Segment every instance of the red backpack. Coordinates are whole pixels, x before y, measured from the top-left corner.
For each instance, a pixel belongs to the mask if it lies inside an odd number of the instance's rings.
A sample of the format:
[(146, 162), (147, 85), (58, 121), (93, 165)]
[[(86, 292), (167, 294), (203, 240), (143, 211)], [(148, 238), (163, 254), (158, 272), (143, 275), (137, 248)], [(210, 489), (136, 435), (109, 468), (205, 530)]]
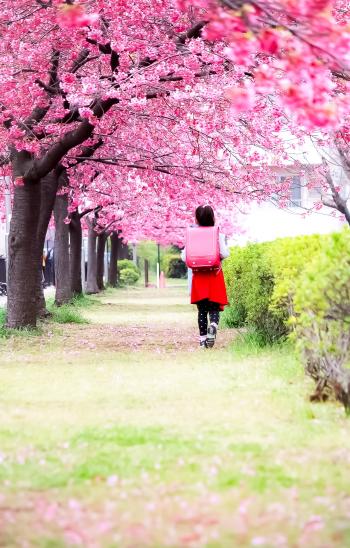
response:
[(186, 241), (186, 263), (188, 267), (195, 271), (217, 270), (221, 268), (219, 238), (219, 229), (217, 226), (205, 227), (196, 226), (187, 228)]

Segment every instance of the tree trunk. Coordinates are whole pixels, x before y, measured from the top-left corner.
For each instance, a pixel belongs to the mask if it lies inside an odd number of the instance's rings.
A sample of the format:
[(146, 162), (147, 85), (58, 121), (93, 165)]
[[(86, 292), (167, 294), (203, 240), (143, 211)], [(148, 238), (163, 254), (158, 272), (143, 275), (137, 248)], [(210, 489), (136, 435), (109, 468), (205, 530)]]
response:
[(59, 306), (69, 302), (72, 298), (72, 294), (70, 282), (70, 264), (69, 241), (69, 227), (64, 221), (68, 214), (68, 197), (66, 193), (61, 195), (57, 195), (54, 208), (55, 228), (55, 270), (56, 288), (55, 303)]
[(89, 226), (88, 239), (88, 258), (87, 279), (87, 283), (86, 294), (95, 294), (99, 292), (99, 289), (97, 285), (97, 252), (96, 248), (97, 238), (97, 234), (94, 229), (94, 222)]
[(79, 295), (83, 293), (82, 282), (82, 272), (81, 268), (82, 252), (82, 234), (81, 219), (77, 210), (71, 216), (71, 221), (69, 226), (70, 236), (70, 282), (71, 290), (73, 295)]
[(122, 259), (126, 259), (130, 260), (131, 259), (130, 255), (130, 251), (128, 245), (120, 241), (118, 258), (122, 260)]
[(106, 233), (102, 233), (98, 235), (97, 248), (97, 277), (96, 275), (98, 290), (105, 290), (104, 283), (104, 267), (105, 249), (106, 245), (107, 237)]
[(113, 232), (110, 237), (111, 245), (111, 249), (109, 269), (108, 278), (108, 284), (112, 287), (117, 287), (117, 271), (118, 253), (120, 241), (119, 237), (117, 232)]
[(42, 180), (40, 184), (41, 190), (41, 198), (40, 211), (37, 235), (38, 248), (37, 285), (37, 307), (38, 317), (41, 318), (48, 316), (44, 294), (42, 280), (42, 258), (46, 235), (55, 203), (55, 200), (58, 187), (58, 177), (56, 173), (52, 172)]
[(15, 186), (13, 208), (9, 237), (8, 297), (7, 306), (7, 327), (13, 328), (36, 327), (37, 313), (37, 300), (38, 294), (37, 290), (38, 276), (38, 240), (37, 235), (38, 231), (41, 195), (40, 185), (36, 183), (31, 185)]

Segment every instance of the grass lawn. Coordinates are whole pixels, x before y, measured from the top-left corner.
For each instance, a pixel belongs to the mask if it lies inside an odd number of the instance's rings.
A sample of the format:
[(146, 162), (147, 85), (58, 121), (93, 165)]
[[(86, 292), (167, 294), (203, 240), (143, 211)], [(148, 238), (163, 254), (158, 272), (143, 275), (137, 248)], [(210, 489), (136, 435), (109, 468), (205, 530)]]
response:
[(308, 400), (310, 385), (291, 350), (287, 348), (269, 350), (255, 354), (246, 351), (233, 331), (222, 330), (214, 350), (198, 349), (194, 310), (189, 306), (185, 284), (164, 290), (142, 289), (107, 291), (83, 312), (89, 324), (46, 324), (39, 335), (0, 339), (0, 546), (43, 547), (199, 547), (350, 547), (350, 423), (341, 407), (335, 404), (311, 404)]

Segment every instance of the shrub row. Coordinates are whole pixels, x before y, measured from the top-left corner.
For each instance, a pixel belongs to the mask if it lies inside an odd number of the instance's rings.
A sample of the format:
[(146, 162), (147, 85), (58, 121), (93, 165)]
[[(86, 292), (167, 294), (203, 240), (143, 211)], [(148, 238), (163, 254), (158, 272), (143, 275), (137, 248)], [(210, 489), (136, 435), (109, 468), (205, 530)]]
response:
[(258, 335), (262, 344), (273, 343), (288, 333), (288, 318), (293, 315), (293, 300), (297, 285), (298, 278), (312, 257), (316, 256), (320, 252), (322, 245), (322, 237), (317, 235), (292, 238), (279, 239), (272, 242), (257, 244), (250, 244), (243, 248), (236, 247), (231, 250), (230, 256), (224, 263), (224, 272), (229, 295), (230, 305), (225, 311), (223, 319), (226, 324), (231, 327), (240, 327), (247, 326), (253, 329)]
[(350, 410), (350, 374), (346, 367), (350, 359), (350, 230), (346, 228), (339, 233), (323, 236), (317, 235), (280, 239), (273, 242), (258, 244), (251, 244), (243, 248), (232, 248), (230, 257), (224, 262), (224, 270), (230, 303), (223, 314), (223, 322), (230, 327), (246, 327), (254, 332), (261, 345), (275, 342), (289, 335), (295, 340), (305, 363), (306, 372), (313, 377), (317, 385), (314, 399), (325, 399), (329, 393), (334, 393), (344, 404), (346, 409)]

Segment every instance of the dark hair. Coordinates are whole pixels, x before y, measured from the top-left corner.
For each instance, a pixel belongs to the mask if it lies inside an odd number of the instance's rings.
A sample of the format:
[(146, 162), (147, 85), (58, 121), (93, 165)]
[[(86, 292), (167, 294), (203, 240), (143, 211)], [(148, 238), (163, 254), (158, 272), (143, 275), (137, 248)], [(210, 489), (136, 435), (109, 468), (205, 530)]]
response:
[(197, 222), (200, 226), (206, 227), (215, 225), (215, 217), (213, 209), (210, 205), (204, 205), (206, 206), (201, 206), (197, 207), (195, 214)]

